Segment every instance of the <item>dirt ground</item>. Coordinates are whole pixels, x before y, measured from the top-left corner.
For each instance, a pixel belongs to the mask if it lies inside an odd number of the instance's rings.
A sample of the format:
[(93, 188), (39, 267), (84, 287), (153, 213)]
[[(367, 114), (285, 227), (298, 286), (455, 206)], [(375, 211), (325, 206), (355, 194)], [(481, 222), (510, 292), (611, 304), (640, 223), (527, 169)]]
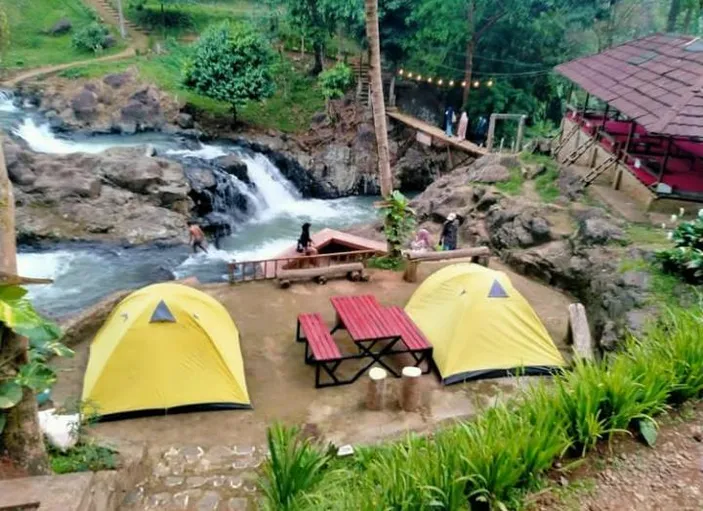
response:
[[(444, 420), (469, 416), (532, 379), (503, 378), (442, 387), (433, 373), (423, 377), (425, 408), (419, 413), (406, 413), (399, 410), (394, 398), (383, 412), (370, 412), (363, 409), (365, 382), (363, 378), (351, 385), (321, 389), (314, 388), (314, 369), (304, 364), (304, 346), (294, 342), (296, 316), (302, 312), (320, 312), (330, 325), (335, 315), (328, 298), (336, 295), (372, 293), (385, 305), (405, 305), (418, 284), (405, 284), (400, 273), (375, 271), (370, 283), (354, 283), (343, 280), (330, 281), (325, 287), (313, 283), (297, 284), (287, 290), (280, 290), (271, 281), (250, 283), (237, 286), (219, 285), (202, 286), (204, 290), (222, 302), (230, 312), (239, 328), (248, 388), (254, 409), (250, 411), (213, 411), (161, 416), (102, 423), (95, 427), (96, 434), (109, 441), (147, 442), (158, 450), (185, 444), (208, 446), (240, 444), (260, 445), (264, 442), (266, 427), (273, 422), (307, 424), (325, 438), (337, 444), (369, 442), (403, 434), (408, 430), (427, 431)], [(561, 350), (567, 355), (568, 306), (571, 300), (560, 292), (510, 272), (498, 262), (492, 262), (490, 267), (508, 272), (515, 286), (533, 306)], [(58, 360), (59, 379), (54, 389), (54, 400), (59, 403), (80, 397), (90, 338), (76, 346), (75, 358)], [(420, 279), (424, 278), (443, 265), (426, 263), (420, 267)], [(399, 380), (391, 379), (393, 393), (397, 390)]]
[(657, 442), (654, 449), (628, 438), (621, 439), (615, 442), (612, 451), (619, 454), (610, 455), (606, 446), (602, 455), (590, 456), (585, 463), (573, 474), (555, 478), (555, 485), (534, 497), (530, 510), (537, 511), (699, 511), (703, 509), (703, 407), (700, 402), (694, 407), (686, 408), (672, 417), (660, 419), (660, 429)]

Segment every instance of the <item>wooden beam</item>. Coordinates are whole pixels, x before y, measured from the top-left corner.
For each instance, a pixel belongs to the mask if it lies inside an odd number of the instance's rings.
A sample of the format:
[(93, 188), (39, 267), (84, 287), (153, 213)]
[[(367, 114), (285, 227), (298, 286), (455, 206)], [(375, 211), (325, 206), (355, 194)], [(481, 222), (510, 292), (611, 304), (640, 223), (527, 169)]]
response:
[(473, 247), (471, 248), (460, 249), (448, 251), (424, 252), (411, 251), (406, 254), (406, 258), (412, 261), (433, 261), (453, 259), (490, 256), (491, 252), (488, 247)]
[(355, 263), (351, 263), (335, 265), (324, 267), (315, 267), (303, 269), (279, 270), (277, 273), (277, 277), (281, 282), (285, 281), (306, 280), (321, 277), (329, 278), (333, 277), (337, 277), (356, 272), (363, 272), (364, 268), (362, 263), (359, 262)]
[(576, 357), (589, 361), (595, 358), (593, 342), (586, 314), (585, 307), (579, 303), (569, 305), (568, 309), (569, 315), (570, 334), (573, 345), (573, 349)]

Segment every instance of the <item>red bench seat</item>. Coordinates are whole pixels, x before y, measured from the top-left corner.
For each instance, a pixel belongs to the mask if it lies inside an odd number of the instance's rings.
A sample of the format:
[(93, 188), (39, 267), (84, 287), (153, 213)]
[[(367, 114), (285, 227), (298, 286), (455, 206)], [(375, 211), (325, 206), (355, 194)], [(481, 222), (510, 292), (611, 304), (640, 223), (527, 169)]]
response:
[(314, 359), (321, 362), (337, 360), (342, 358), (341, 351), (330, 334), (327, 326), (320, 314), (316, 313), (302, 314), (298, 316), (299, 325), (302, 330), (304, 340), (306, 341), (310, 349)]

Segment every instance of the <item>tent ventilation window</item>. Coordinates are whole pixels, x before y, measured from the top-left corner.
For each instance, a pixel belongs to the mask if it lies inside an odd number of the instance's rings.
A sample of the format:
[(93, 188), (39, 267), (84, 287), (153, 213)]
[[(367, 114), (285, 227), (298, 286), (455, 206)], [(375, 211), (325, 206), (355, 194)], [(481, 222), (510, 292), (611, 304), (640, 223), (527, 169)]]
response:
[(150, 323), (165, 322), (175, 323), (176, 321), (173, 315), (163, 300), (161, 300), (155, 309), (150, 319)]
[(507, 293), (503, 287), (498, 280), (494, 280), (488, 295), (489, 298), (507, 298), (509, 297)]

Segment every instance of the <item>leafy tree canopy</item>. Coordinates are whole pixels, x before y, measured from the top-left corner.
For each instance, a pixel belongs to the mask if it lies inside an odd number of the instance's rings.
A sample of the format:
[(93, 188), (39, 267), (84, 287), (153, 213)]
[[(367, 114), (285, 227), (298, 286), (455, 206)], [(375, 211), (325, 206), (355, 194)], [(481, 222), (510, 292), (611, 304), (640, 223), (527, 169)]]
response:
[(271, 96), (275, 88), (272, 73), (274, 55), (268, 42), (250, 28), (242, 25), (231, 25), (226, 22), (206, 31), (195, 45), (192, 58), (187, 62), (184, 71), (184, 84), (198, 93), (230, 104), (236, 116), (236, 108), (250, 101), (260, 101)]

